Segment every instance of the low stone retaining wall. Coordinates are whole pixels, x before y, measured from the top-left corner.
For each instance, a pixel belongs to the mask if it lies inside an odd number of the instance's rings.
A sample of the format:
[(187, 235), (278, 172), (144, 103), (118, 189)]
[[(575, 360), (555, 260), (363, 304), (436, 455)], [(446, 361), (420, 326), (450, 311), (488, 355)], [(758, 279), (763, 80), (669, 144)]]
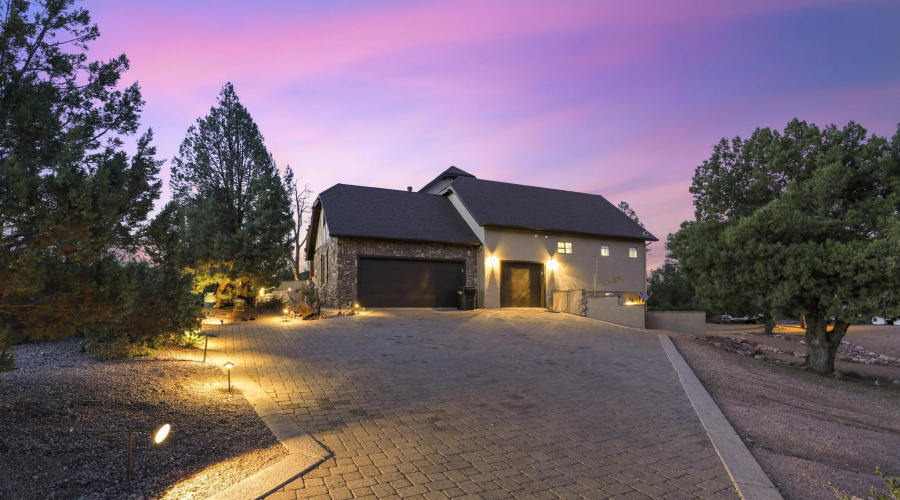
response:
[(558, 311), (631, 327), (645, 328), (644, 309), (643, 305), (619, 305), (623, 300), (637, 300), (637, 294), (619, 297), (620, 295), (588, 297), (580, 290), (552, 291), (552, 310)]
[(704, 338), (706, 337), (706, 328), (705, 313), (701, 311), (647, 311), (645, 320), (646, 328), (671, 331), (691, 334)]

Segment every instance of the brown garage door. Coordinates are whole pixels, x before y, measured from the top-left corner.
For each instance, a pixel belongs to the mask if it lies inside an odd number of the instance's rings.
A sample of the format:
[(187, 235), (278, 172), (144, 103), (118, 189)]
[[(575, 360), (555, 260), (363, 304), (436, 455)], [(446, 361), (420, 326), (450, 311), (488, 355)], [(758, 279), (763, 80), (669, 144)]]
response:
[(501, 307), (542, 307), (542, 297), (543, 265), (531, 263), (501, 262)]
[(464, 263), (456, 261), (444, 261), (368, 258), (360, 257), (358, 261), (358, 300), (364, 307), (456, 307), (458, 303), (458, 286), (464, 284), (465, 276)]

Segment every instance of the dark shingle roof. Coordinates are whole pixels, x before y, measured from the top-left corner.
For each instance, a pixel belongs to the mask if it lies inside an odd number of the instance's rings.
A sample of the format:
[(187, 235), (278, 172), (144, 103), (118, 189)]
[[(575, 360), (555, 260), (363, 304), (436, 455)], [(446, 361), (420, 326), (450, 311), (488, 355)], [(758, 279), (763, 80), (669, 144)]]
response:
[(419, 190), (419, 192), (423, 192), (436, 193), (444, 189), (449, 182), (459, 177), (466, 177), (475, 178), (475, 176), (454, 166), (451, 166)]
[(452, 166), (444, 171), (439, 177), (441, 178), (450, 176), (457, 177), (466, 177), (475, 178), (475, 176), (458, 168), (454, 166)]
[(330, 235), (340, 237), (354, 237), (471, 244), (480, 244), (479, 240), (449, 200), (440, 195), (340, 184), (321, 192), (319, 196)]
[(600, 195), (582, 193), (461, 177), (451, 183), (452, 189), (480, 225), (493, 226), (639, 239), (657, 241), (655, 237)]

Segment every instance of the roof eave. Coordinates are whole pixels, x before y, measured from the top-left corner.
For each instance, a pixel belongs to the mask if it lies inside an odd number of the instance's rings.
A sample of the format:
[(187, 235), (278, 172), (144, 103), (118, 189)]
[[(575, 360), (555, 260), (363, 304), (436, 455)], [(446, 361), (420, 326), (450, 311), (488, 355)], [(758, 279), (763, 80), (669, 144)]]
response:
[(418, 239), (406, 238), (388, 237), (367, 235), (349, 234), (344, 233), (340, 234), (331, 233), (330, 237), (347, 238), (367, 239), (385, 241), (398, 241), (422, 243), (437, 243), (452, 244), (474, 246), (478, 246), (482, 244), (480, 241), (475, 242), (469, 241), (452, 241), (428, 239)]
[(648, 232), (648, 236), (634, 236), (594, 233), (566, 230), (555, 229), (535, 227), (519, 226), (485, 223), (479, 224), (484, 227), (521, 230), (543, 232), (558, 234), (568, 234), (584, 236), (599, 237), (605, 237), (619, 239), (650, 241), (658, 241), (660, 240)]

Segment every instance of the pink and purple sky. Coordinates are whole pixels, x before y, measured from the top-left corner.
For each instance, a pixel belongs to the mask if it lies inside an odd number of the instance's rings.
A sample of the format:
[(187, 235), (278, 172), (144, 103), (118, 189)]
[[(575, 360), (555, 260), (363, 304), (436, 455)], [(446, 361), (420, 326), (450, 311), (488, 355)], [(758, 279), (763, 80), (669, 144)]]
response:
[[(782, 128), (794, 116), (821, 125), (857, 121), (878, 135), (894, 135), (900, 116), (900, 5), (895, 1), (832, 0), (534, 1), (527, 0), (357, 1), (332, 2), (156, 0), (149, 2), (85, 1), (102, 34), (89, 53), (95, 60), (126, 52), (132, 63), (125, 81), (139, 81), (146, 103), (142, 126), (154, 128), (160, 158), (174, 157), (188, 127), (208, 112), (223, 84), (230, 80), (261, 129), (278, 165), (290, 164), (317, 193), (337, 183), (418, 189), (452, 164), (481, 178), (601, 194), (614, 203), (627, 200), (651, 232), (663, 239), (693, 216), (690, 178), (720, 137), (749, 136), (756, 127)], [(665, 258), (662, 243), (656, 243), (647, 265), (653, 269)]]

